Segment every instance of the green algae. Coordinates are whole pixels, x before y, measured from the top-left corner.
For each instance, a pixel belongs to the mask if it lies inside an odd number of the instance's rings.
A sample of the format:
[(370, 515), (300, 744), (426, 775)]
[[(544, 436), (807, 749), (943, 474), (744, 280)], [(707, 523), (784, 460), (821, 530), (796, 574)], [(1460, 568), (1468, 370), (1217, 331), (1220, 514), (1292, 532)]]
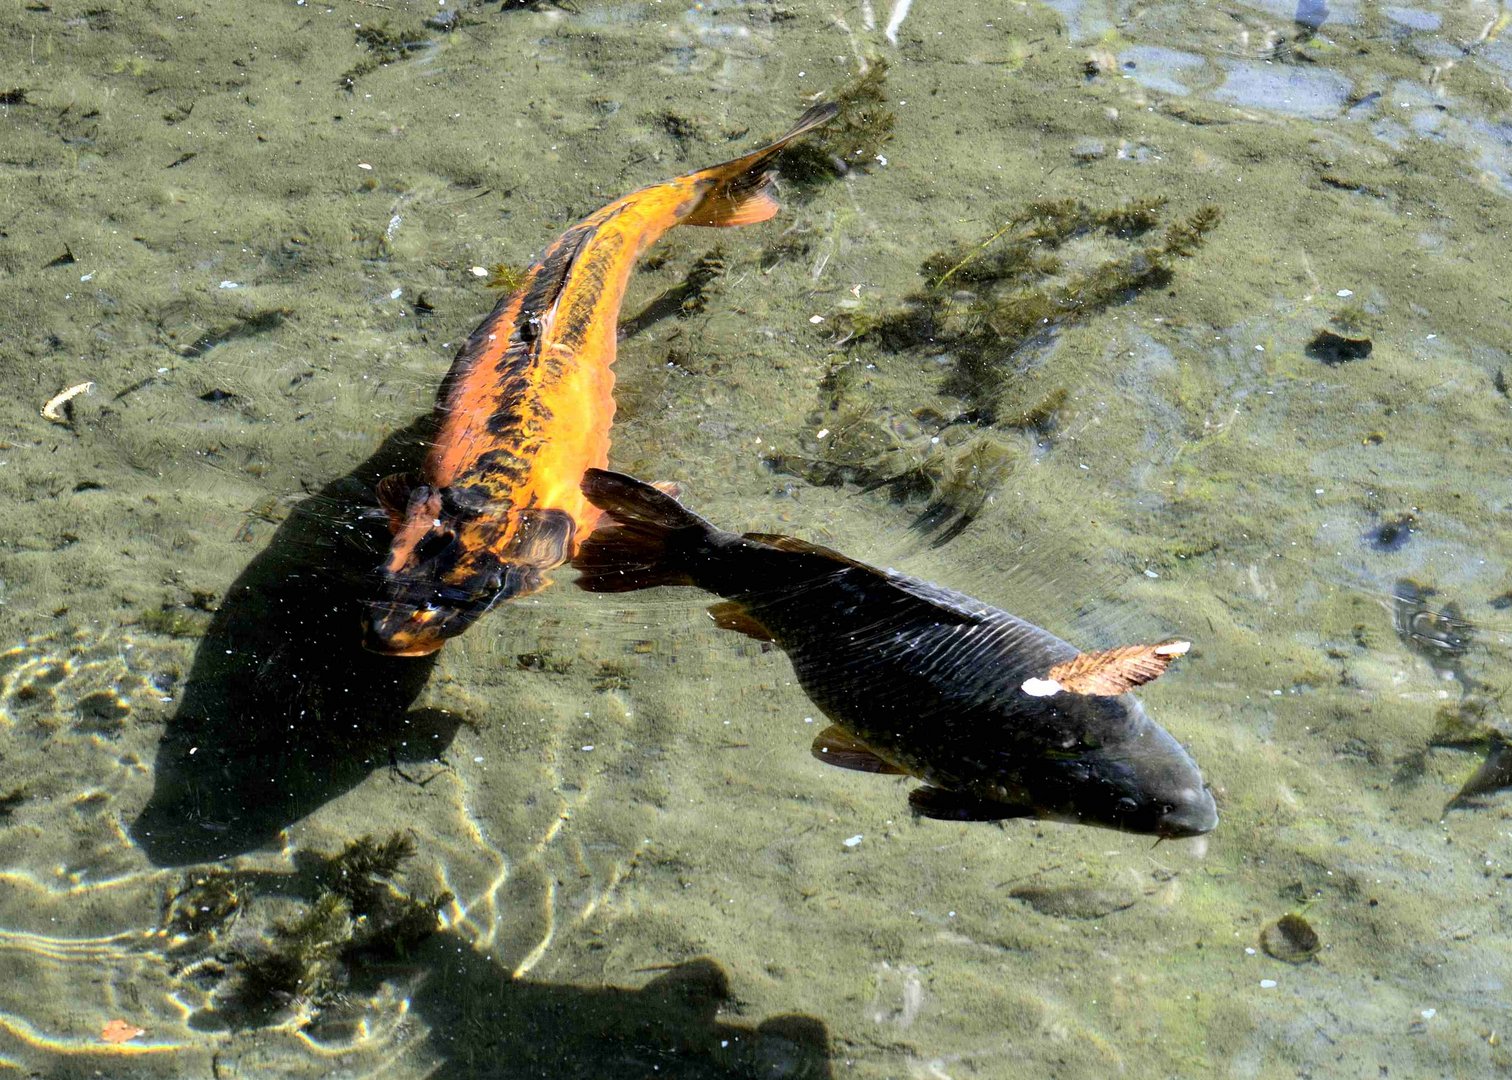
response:
[[(399, 889), (394, 879), (417, 851), (411, 834), (397, 831), (381, 841), (366, 835), (353, 841), (322, 865), (318, 877), (323, 887), (316, 897), (292, 916), (275, 922), (266, 943), (238, 955), (231, 973), (230, 1004), (236, 1013), (247, 1018), (267, 1018), (296, 1004), (315, 1011), (331, 1001), (349, 981), (351, 968), (364, 955), (401, 959), (440, 928), (438, 913), (454, 899), (449, 891), (418, 898)], [(230, 887), (218, 880), (197, 887), (190, 895), (225, 898)], [(220, 909), (233, 902), (237, 911), (244, 900), (238, 892), (219, 902)]]
[(144, 610), (136, 620), (140, 626), (152, 633), (181, 638), (198, 638), (204, 636), (210, 622), (200, 610), (184, 606), (171, 601), (164, 601), (160, 606)]
[(797, 143), (784, 149), (778, 159), (782, 176), (801, 190), (812, 190), (857, 169), (868, 170), (881, 160), (881, 151), (892, 137), (897, 117), (889, 105), (886, 90), (888, 62), (881, 57), (870, 57), (861, 64), (861, 70), (851, 79), (833, 88), (824, 96), (838, 107), (838, 112), (834, 120)]
[[(1041, 353), (1060, 332), (1172, 282), (1176, 263), (1194, 256), (1221, 220), (1217, 207), (1204, 206), (1160, 229), (1166, 198), (1153, 196), (1099, 208), (1077, 199), (1046, 200), (998, 217), (1001, 223), (982, 239), (964, 242), (925, 257), (919, 271), (927, 283), (896, 306), (855, 306), (841, 315), (843, 354), (833, 357), (819, 386), (820, 412), (810, 421), (834, 433), (816, 455), (777, 451), (768, 457), (773, 467), (819, 484), (856, 483), (866, 490), (888, 489), (898, 502), (922, 497), (927, 503), (914, 525), (938, 546), (954, 538), (976, 518), (1011, 472), (1016, 455), (1014, 431), (1048, 446), (1071, 401), (1071, 390), (1030, 377)], [(851, 403), (868, 370), (884, 362), (878, 355), (948, 358), (950, 367), (933, 400), (913, 406), (916, 434), (911, 438), (867, 419), (874, 410)], [(908, 407), (893, 399), (891, 410)]]

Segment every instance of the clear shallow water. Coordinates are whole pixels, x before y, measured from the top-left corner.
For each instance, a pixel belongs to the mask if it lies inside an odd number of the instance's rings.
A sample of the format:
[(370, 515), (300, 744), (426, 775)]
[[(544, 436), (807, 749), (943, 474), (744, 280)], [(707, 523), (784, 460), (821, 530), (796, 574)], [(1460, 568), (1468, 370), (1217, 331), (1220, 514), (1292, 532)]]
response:
[[(1500, 4), (1329, 5), (1315, 35), (1299, 42), (1294, 4), (943, 5), (917, 0), (888, 41), (889, 4), (592, 4), (499, 13), (491, 5), (451, 35), (419, 29), (431, 5), (19, 6), (6, 13), (0, 125), (7, 427), (0, 474), (11, 514), (3, 576), (0, 1059), (18, 1073), (52, 1076), (1092, 1076), (1491, 1075), (1507, 1070), (1507, 802), (1443, 812), (1485, 752), (1431, 747), (1447, 708), (1499, 729), (1507, 671), (1507, 399), (1510, 55)], [(376, 479), (403, 462), (456, 344), (494, 301), (470, 267), (527, 260), (569, 223), (628, 189), (726, 157), (775, 132), (867, 55), (885, 58), (896, 129), (878, 166), (807, 194), (788, 190), (779, 220), (750, 230), (674, 232), (626, 299), (634, 317), (718, 244), (724, 269), (700, 314), (651, 322), (621, 344), (614, 465), (681, 484), (691, 504), (724, 526), (799, 534), (998, 603), (1089, 647), (1181, 634), (1195, 652), (1141, 697), (1204, 767), (1224, 817), (1207, 841), (1170, 843), (1057, 825), (957, 826), (910, 819), (904, 783), (822, 768), (807, 753), (815, 715), (781, 655), (713, 628), (692, 592), (590, 598), (568, 583), (496, 612), (428, 665), (393, 666), (359, 651), (345, 598), (373, 558), (362, 513)], [(771, 471), (770, 453), (818, 454), (834, 356), (872, 365), (845, 403), (910, 440), (918, 409), (956, 409), (938, 357), (840, 345), (836, 326), (857, 300), (889, 305), (920, 286), (919, 263), (1034, 199), (1076, 197), (1101, 206), (1161, 193), (1179, 214), (1216, 203), (1224, 220), (1170, 283), (1073, 325), (1023, 358), (1023, 408), (1060, 388), (1068, 395), (1052, 437), (1007, 433), (1014, 468), (975, 523), (944, 548), (925, 548), (907, 528), (921, 507)], [(396, 886), (418, 898), (446, 892), (441, 932), (402, 955), (343, 960), (340, 992), (253, 1017), (226, 1005), (235, 967), (320, 894), (323, 855), (403, 828), (416, 842)], [(1452, 660), (1396, 632), (1403, 578), (1456, 605), (1474, 640)], [(1295, 910), (1321, 935), (1316, 959), (1292, 966), (1262, 952), (1261, 928)], [(377, 16), (421, 49), (339, 85), (368, 55), (354, 29)], [(1369, 358), (1326, 365), (1307, 346), (1347, 314), (1373, 341)], [(56, 390), (88, 380), (67, 428), (37, 415)], [(100, 1038), (112, 1018), (146, 1030), (119, 1046)]]

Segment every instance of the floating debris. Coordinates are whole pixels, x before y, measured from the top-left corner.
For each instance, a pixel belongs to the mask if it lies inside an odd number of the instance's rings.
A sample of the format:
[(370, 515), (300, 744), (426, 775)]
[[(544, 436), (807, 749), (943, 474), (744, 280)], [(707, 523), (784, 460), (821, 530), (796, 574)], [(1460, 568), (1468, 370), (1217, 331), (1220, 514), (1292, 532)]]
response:
[(42, 407), (40, 411), (41, 416), (51, 422), (65, 426), (72, 425), (72, 400), (79, 395), (90, 392), (96, 384), (90, 380), (66, 388), (48, 400)]
[(1190, 641), (1170, 641), (1156, 645), (1136, 645), (1082, 653), (1070, 660), (1051, 667), (1045, 677), (1027, 680), (1022, 686), (1024, 692), (1033, 696), (1052, 696), (1061, 692), (1099, 696), (1117, 696), (1153, 680), (1163, 674), (1170, 664), (1190, 650)]
[(1313, 958), (1321, 949), (1321, 939), (1307, 920), (1299, 914), (1289, 913), (1264, 928), (1260, 935), (1260, 945), (1266, 954), (1276, 959), (1295, 964), (1301, 964)]
[(1373, 348), (1372, 340), (1367, 337), (1348, 337), (1326, 329), (1319, 332), (1305, 348), (1306, 354), (1328, 366), (1338, 366), (1348, 362), (1367, 358), (1371, 355)]
[(106, 1023), (100, 1033), (100, 1038), (105, 1042), (113, 1044), (121, 1044), (146, 1034), (146, 1029), (139, 1027), (121, 1019), (113, 1019)]

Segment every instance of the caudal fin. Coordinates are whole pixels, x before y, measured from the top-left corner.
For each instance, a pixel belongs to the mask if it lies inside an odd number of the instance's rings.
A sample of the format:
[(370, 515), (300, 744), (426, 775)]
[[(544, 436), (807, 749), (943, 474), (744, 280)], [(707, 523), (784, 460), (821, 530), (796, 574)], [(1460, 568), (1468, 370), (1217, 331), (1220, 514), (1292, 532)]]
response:
[(701, 171), (698, 176), (714, 181), (706, 195), (682, 222), (686, 224), (718, 227), (751, 224), (767, 220), (775, 215), (780, 207), (771, 190), (773, 176), (768, 168), (775, 157), (790, 143), (833, 119), (839, 111), (834, 103), (823, 103), (810, 108), (798, 119), (789, 131), (770, 144), (743, 156)]
[(715, 531), (712, 525), (657, 488), (624, 474), (592, 468), (586, 471), (580, 486), (586, 498), (610, 517), (582, 542), (572, 564), (579, 570), (578, 587), (595, 592), (621, 592), (663, 585), (694, 585), (688, 570), (688, 555), (693, 545)]

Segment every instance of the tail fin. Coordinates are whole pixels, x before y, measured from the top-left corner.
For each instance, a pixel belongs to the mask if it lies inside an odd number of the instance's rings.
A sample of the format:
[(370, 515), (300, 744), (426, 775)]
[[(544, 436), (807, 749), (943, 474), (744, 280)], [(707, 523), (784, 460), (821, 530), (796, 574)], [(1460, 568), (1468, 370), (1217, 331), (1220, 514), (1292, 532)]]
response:
[(689, 545), (715, 532), (713, 525), (682, 506), (676, 499), (648, 484), (624, 474), (592, 468), (585, 472), (581, 487), (586, 498), (610, 517), (583, 541), (572, 564), (579, 570), (578, 587), (595, 592), (621, 592), (663, 585), (694, 585), (688, 570)]
[(773, 217), (780, 208), (771, 191), (772, 174), (767, 169), (774, 158), (790, 143), (833, 119), (839, 111), (834, 103), (823, 103), (810, 108), (798, 119), (789, 131), (770, 144), (743, 156), (709, 168), (696, 175), (714, 182), (702, 200), (682, 222), (686, 224), (709, 226), (733, 226), (757, 223)]

